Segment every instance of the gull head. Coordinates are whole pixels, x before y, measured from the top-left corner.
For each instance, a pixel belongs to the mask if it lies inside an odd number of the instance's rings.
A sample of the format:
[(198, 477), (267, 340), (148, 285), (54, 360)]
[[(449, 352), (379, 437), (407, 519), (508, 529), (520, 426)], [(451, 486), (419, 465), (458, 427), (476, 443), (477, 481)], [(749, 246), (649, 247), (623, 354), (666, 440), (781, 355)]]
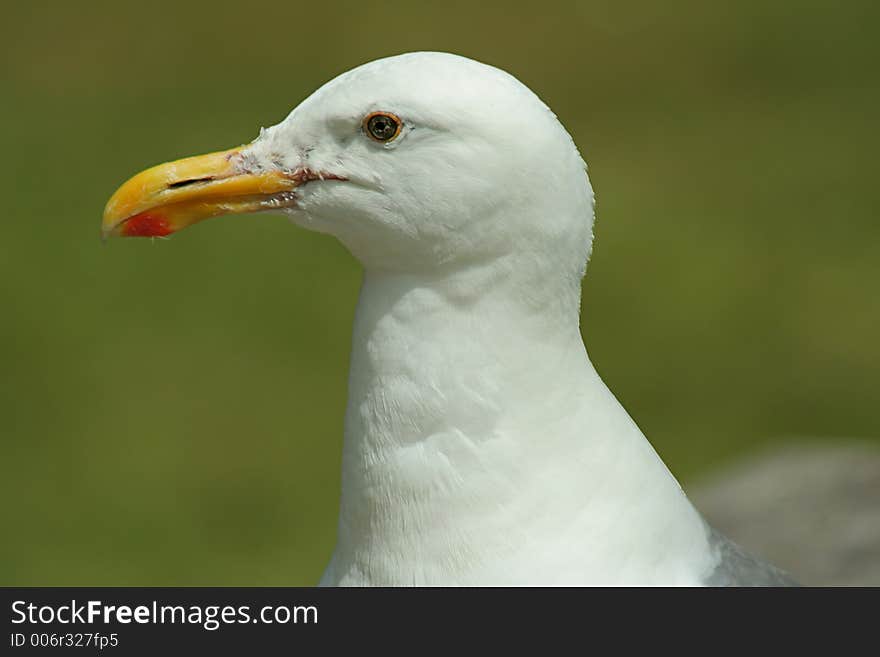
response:
[(496, 68), (452, 54), (426, 52), (406, 54), (373, 61), (340, 75), (314, 92), (277, 125), (260, 131), (258, 138), (245, 146), (159, 165), (136, 175), (120, 187), (105, 207), (102, 230), (104, 236), (165, 236), (209, 217), (265, 211), (283, 212), (301, 227), (335, 235), (369, 269), (415, 271), (462, 267), (503, 259), (544, 261), (582, 276), (592, 240), (593, 195), (583, 161), (568, 133), (545, 104), (516, 78)]

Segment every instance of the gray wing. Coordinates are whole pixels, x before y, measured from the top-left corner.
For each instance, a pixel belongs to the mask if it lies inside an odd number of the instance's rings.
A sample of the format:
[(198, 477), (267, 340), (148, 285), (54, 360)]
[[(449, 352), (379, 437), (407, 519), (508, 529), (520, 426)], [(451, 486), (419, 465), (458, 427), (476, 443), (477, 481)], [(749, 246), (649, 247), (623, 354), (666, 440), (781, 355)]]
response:
[(707, 524), (709, 542), (711, 551), (719, 556), (719, 562), (711, 573), (705, 578), (704, 582), (707, 586), (732, 587), (740, 586), (749, 587), (776, 587), (799, 586), (788, 574), (772, 565), (756, 558), (746, 552), (735, 543)]

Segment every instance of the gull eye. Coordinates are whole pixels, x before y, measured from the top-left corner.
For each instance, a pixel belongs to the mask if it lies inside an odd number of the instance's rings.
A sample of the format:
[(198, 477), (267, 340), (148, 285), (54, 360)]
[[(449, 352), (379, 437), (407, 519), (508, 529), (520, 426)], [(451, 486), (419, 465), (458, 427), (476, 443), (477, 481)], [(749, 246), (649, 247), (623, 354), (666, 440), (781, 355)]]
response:
[(388, 112), (374, 112), (369, 114), (364, 118), (363, 125), (365, 131), (369, 137), (379, 142), (389, 142), (398, 136), (402, 127), (402, 122), (400, 118), (393, 114)]

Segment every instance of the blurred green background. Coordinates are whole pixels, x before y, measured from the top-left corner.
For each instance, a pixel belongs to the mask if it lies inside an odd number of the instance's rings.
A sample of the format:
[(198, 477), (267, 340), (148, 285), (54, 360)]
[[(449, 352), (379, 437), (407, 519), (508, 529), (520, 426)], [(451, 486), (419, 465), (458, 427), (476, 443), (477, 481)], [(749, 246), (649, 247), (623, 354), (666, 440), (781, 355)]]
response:
[(98, 235), (102, 205), (121, 181), (150, 164), (244, 143), (278, 120), (321, 83), (366, 60), (410, 50), (449, 50), (505, 68), (537, 92), (568, 127), (589, 163), (598, 199), (597, 242), (585, 284), (584, 334), (599, 371), (684, 483), (750, 451), (791, 436), (880, 438), (880, 257), (876, 171), (880, 4), (872, 2), (654, 1), (425, 3), (170, 2), (3, 2), (0, 184), (3, 234), (0, 244), (0, 526), (0, 585), (291, 585), (316, 583), (334, 543), (350, 326), (361, 271), (333, 239), (299, 230), (278, 215), (214, 220), (166, 241), (130, 240), (101, 245)]

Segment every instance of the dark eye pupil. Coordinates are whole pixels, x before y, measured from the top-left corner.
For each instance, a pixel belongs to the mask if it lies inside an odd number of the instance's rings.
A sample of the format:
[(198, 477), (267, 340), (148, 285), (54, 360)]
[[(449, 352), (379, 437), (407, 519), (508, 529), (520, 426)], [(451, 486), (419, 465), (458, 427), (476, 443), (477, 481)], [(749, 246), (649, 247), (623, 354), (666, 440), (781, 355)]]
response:
[(374, 138), (384, 141), (388, 140), (395, 136), (398, 126), (396, 122), (390, 117), (382, 115), (378, 115), (373, 117), (369, 120), (368, 127), (371, 134)]

